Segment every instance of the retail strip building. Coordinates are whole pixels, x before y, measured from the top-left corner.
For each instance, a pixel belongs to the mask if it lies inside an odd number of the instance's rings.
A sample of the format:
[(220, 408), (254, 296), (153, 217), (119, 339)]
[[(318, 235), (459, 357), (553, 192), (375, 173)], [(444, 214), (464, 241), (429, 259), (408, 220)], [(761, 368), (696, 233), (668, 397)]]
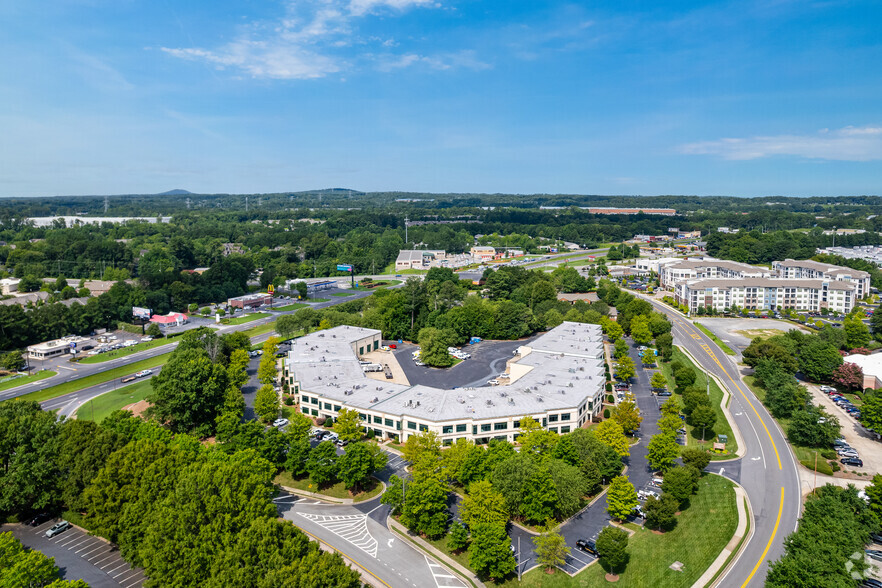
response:
[(521, 418), (532, 417), (549, 430), (564, 434), (583, 425), (600, 412), (605, 388), (604, 355), (601, 329), (598, 325), (564, 322), (527, 345), (521, 346), (506, 368), (506, 376), (499, 379), (500, 385), (446, 390), (420, 385), (405, 385), (385, 382), (366, 376), (359, 355), (380, 347), (381, 331), (347, 326), (340, 326), (295, 339), (290, 350), (280, 363), (280, 376), (288, 385), (303, 413), (313, 417), (337, 417), (342, 407), (358, 411), (364, 425), (382, 439), (397, 437), (402, 443), (411, 435), (426, 431), (435, 431), (446, 446), (463, 437), (483, 444), (494, 438), (514, 441), (519, 434)]

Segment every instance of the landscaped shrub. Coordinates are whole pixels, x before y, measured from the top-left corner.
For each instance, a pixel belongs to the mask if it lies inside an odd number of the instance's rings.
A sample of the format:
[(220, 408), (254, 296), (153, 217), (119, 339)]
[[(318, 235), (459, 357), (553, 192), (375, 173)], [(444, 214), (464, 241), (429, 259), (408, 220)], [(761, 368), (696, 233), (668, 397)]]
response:
[(605, 409), (603, 413), (604, 419), (609, 419), (610, 417), (610, 411), (609, 409)]
[(322, 416), (323, 417), (317, 417), (316, 420), (317, 425), (321, 426), (325, 424), (326, 420), (326, 418)]
[(615, 401), (613, 396), (612, 395), (608, 395), (607, 398), (607, 403), (612, 404), (614, 404)]

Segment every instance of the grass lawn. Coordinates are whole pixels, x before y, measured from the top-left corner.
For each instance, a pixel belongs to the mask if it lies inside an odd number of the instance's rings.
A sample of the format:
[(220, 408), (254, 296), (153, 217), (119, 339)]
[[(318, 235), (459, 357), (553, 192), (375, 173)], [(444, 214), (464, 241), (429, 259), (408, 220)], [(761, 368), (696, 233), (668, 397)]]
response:
[(305, 303), (295, 303), (284, 306), (274, 307), (273, 306), (273, 310), (278, 311), (290, 311), (298, 309), (307, 306)]
[[(631, 536), (628, 546), (630, 559), (616, 586), (640, 588), (660, 587), (675, 588), (691, 586), (713, 562), (734, 534), (737, 524), (737, 509), (733, 483), (724, 478), (708, 473), (701, 479), (697, 494), (692, 497), (690, 506), (678, 518), (678, 525), (674, 530), (661, 535), (641, 529)], [(610, 586), (604, 577), (606, 571), (599, 562), (574, 577), (557, 570), (549, 576), (540, 568), (528, 572), (519, 583), (516, 577), (499, 583), (485, 582), (489, 586), (505, 588), (585, 588)], [(452, 554), (446, 548), (447, 537), (428, 542), (468, 569), (468, 553)], [(677, 572), (668, 567), (676, 561), (684, 563), (683, 572)]]
[[(793, 450), (798, 461), (807, 468), (814, 471), (816, 462), (818, 474), (833, 475), (833, 470), (826, 459), (821, 455), (819, 449), (800, 446), (796, 445), (788, 441)], [(744, 381), (762, 403), (765, 397), (765, 390), (756, 384), (754, 376), (745, 376)], [(786, 435), (787, 428), (789, 424), (789, 419), (775, 419), (779, 424)]]
[(373, 498), (380, 494), (383, 486), (376, 478), (371, 478), (370, 486), (366, 490), (355, 496), (351, 495), (342, 482), (337, 482), (318, 491), (315, 484), (306, 476), (298, 479), (293, 477), (290, 472), (283, 470), (274, 480), (275, 483), (288, 487), (319, 494), (333, 498), (341, 499), (354, 498), (354, 502), (359, 502)]
[(158, 356), (109, 370), (40, 390), (21, 396), (22, 399), (40, 402), (112, 380), (144, 369), (157, 367), (167, 362), (170, 356), (170, 352)]
[(248, 336), (251, 337), (272, 332), (275, 330), (275, 322), (268, 323), (249, 328), (243, 331), (242, 332)]
[(694, 322), (695, 326), (706, 335), (713, 341), (728, 355), (733, 356), (737, 354), (727, 345), (721, 340), (717, 336), (704, 326), (696, 322)]
[(237, 325), (272, 316), (271, 314), (264, 312), (256, 312), (258, 313), (253, 313), (222, 320), (221, 323), (229, 325)]
[[(728, 454), (712, 454), (712, 459), (725, 459), (730, 458), (736, 453), (738, 448), (731, 427), (724, 414), (721, 407), (723, 392), (712, 378), (710, 384), (710, 390), (711, 404), (717, 416), (713, 432), (706, 432), (707, 443), (705, 445), (709, 447), (715, 435), (722, 434), (729, 436), (726, 446)], [(694, 365), (690, 359), (678, 347), (674, 347), (673, 360), (677, 360), (696, 369), (697, 377), (693, 385), (702, 389), (706, 389), (707, 381), (705, 372)], [(691, 425), (686, 424), (687, 434), (687, 447), (701, 447), (701, 429), (695, 431)], [(669, 389), (673, 390), (674, 381), (670, 363), (659, 362), (662, 370), (669, 383)], [(676, 393), (671, 397), (676, 399), (682, 407), (682, 397)]]
[(351, 293), (343, 292), (339, 292), (337, 293), (332, 293), (331, 296), (338, 297), (348, 297), (353, 295)]
[(98, 423), (104, 420), (109, 414), (126, 406), (145, 399), (152, 389), (149, 379), (113, 390), (95, 398), (79, 408), (76, 415), (79, 420), (93, 420)]
[(0, 391), (20, 386), (32, 382), (37, 381), (54, 376), (57, 372), (49, 370), (42, 370), (30, 375), (18, 377), (10, 377), (1, 382), (0, 383)]
[(138, 352), (150, 349), (172, 343), (178, 339), (182, 335), (174, 335), (169, 337), (158, 339), (144, 343), (139, 343), (130, 347), (86, 357), (76, 363), (85, 364), (91, 364), (102, 363), (114, 359), (134, 354)]

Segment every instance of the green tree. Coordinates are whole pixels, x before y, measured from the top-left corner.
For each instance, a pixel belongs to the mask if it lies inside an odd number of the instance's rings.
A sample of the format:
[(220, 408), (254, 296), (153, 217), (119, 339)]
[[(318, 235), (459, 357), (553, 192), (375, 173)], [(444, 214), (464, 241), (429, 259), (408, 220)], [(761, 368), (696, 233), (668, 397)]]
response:
[(778, 361), (788, 371), (792, 374), (799, 368), (797, 359), (792, 351), (783, 345), (780, 340), (773, 338), (764, 339), (755, 337), (743, 352), (743, 357), (744, 363), (752, 367), (756, 367), (759, 362), (764, 359), (772, 359)]
[(845, 318), (843, 322), (843, 329), (846, 335), (847, 347), (850, 349), (865, 347), (870, 341), (870, 334), (869, 327), (863, 323), (860, 317), (853, 315)]
[(666, 388), (667, 384), (667, 380), (662, 372), (657, 372), (653, 374), (650, 380), (651, 387), (656, 388)]
[(653, 337), (649, 325), (648, 317), (644, 316), (636, 316), (631, 321), (631, 336), (635, 342), (641, 345), (645, 345), (649, 344)]
[[(447, 499), (448, 491), (439, 474), (431, 472), (418, 475), (415, 470), (413, 482), (407, 483), (404, 487), (403, 503), (401, 520), (403, 524), (416, 533), (420, 533), (432, 538), (441, 537), (445, 532), (448, 520)], [(430, 455), (424, 455), (422, 461), (433, 462), (437, 460)]]
[(596, 541), (596, 547), (601, 560), (608, 565), (612, 574), (624, 567), (628, 560), (627, 545), (628, 547), (628, 532), (613, 526), (607, 526), (602, 529)]
[(212, 362), (204, 349), (192, 348), (175, 351), (160, 373), (151, 379), (152, 393), (147, 397), (152, 406), (148, 409), (148, 414), (169, 425), (174, 432), (193, 432), (201, 436), (207, 436), (213, 432), (216, 419), (223, 404), (227, 382), (227, 373), (223, 366)]
[(155, 339), (160, 338), (163, 336), (162, 332), (159, 326), (155, 323), (150, 323), (152, 324), (148, 325), (145, 331), (145, 334)]
[(837, 367), (844, 362), (836, 347), (816, 337), (808, 337), (806, 341), (802, 346), (798, 354), (799, 369), (804, 375), (813, 381), (819, 382), (828, 381)]
[(548, 470), (539, 468), (526, 483), (523, 488), (523, 495), (520, 509), (520, 513), (527, 521), (538, 522), (554, 517), (558, 512), (560, 505), (556, 487)]
[(670, 469), (665, 473), (662, 485), (662, 489), (664, 493), (668, 494), (677, 500), (678, 506), (682, 508), (686, 504), (690, 497), (696, 490), (699, 473), (695, 468), (686, 466), (679, 466)]
[(469, 566), (477, 573), (479, 577), (500, 580), (511, 574), (516, 568), (516, 563), (510, 548), (511, 541), (503, 526), (483, 523), (477, 525), (471, 529), (472, 540), (469, 549)]
[(3, 355), (0, 361), (0, 367), (10, 371), (19, 371), (25, 367), (25, 361), (20, 350), (13, 350)]
[(469, 492), (462, 502), (460, 510), (460, 515), (464, 523), (469, 527), (482, 523), (505, 525), (509, 517), (504, 496), (493, 488), (489, 481), (481, 480), (472, 483), (469, 487)]
[(619, 403), (612, 412), (612, 419), (619, 423), (623, 430), (629, 433), (638, 429), (643, 419), (640, 415), (639, 409), (635, 403), (629, 400), (626, 400)]
[(420, 330), (419, 334), (420, 352), (420, 360), (427, 365), (438, 367), (448, 367), (454, 363), (454, 358), (448, 353), (448, 347), (452, 346), (456, 341), (455, 333), (451, 330), (444, 330), (431, 327), (427, 327)]
[(26, 588), (52, 585), (59, 575), (59, 569), (54, 563), (54, 558), (47, 557), (38, 551), (27, 549), (13, 536), (12, 532), (0, 533), (0, 586), (12, 588)]
[(639, 503), (638, 497), (634, 487), (625, 476), (617, 476), (611, 480), (607, 493), (607, 511), (611, 517), (620, 520), (625, 520)]
[(336, 447), (331, 441), (323, 441), (311, 450), (305, 464), (305, 468), (313, 482), (320, 487), (330, 482), (335, 479), (337, 471), (337, 460)]
[(308, 284), (303, 281), (296, 281), (294, 286), (298, 293), (300, 299), (308, 299)]
[(652, 437), (647, 447), (647, 459), (652, 469), (664, 471), (670, 469), (679, 454), (679, 447), (676, 442), (674, 434), (661, 433)]
[(546, 571), (552, 571), (555, 567), (564, 565), (571, 549), (566, 545), (566, 539), (559, 533), (558, 529), (551, 521), (547, 521), (545, 526), (540, 535), (533, 538), (533, 542), (538, 564), (546, 569)]
[(291, 338), (303, 328), (298, 316), (299, 313), (282, 315), (276, 320), (275, 329), (282, 339), (286, 340)]
[(257, 415), (265, 424), (277, 418), (279, 413), (279, 398), (277, 393), (274, 389), (272, 385), (266, 384), (258, 388), (254, 402), (254, 410)]
[(414, 464), (418, 463), (425, 454), (430, 454), (434, 456), (440, 456), (441, 443), (436, 432), (431, 431), (427, 431), (414, 435), (410, 435), (404, 445), (402, 452), (404, 459)]
[(59, 473), (56, 460), (60, 443), (58, 432), (59, 424), (54, 413), (42, 411), (36, 402), (17, 399), (0, 403), (0, 512), (9, 513), (48, 509), (58, 504), (59, 497), (58, 480)]
[(626, 382), (635, 375), (635, 366), (633, 360), (629, 357), (622, 357), (616, 364), (616, 371), (618, 379)]
[(646, 525), (650, 528), (668, 531), (674, 528), (677, 522), (676, 513), (679, 509), (679, 504), (678, 500), (669, 494), (665, 493), (658, 499), (652, 496), (649, 497), (643, 507), (646, 517)]
[(593, 433), (600, 442), (614, 450), (620, 457), (627, 457), (629, 454), (629, 445), (622, 426), (615, 419), (609, 419), (602, 422), (595, 427)]
[(272, 385), (275, 381), (277, 374), (276, 358), (275, 355), (278, 350), (279, 340), (274, 336), (270, 336), (263, 346), (263, 352), (258, 369), (258, 379), (262, 384)]
[(285, 468), (295, 476), (301, 475), (307, 472), (306, 465), (307, 460), (310, 454), (311, 448), (309, 441), (306, 437), (296, 437), (290, 440), (286, 459)]
[(683, 422), (676, 414), (663, 414), (662, 416), (657, 422), (660, 433), (676, 436), (678, 430), (683, 427)]
[(346, 452), (337, 459), (338, 472), (337, 477), (344, 482), (345, 486), (356, 491), (369, 482), (372, 473), (385, 467), (387, 455), (374, 444), (352, 443), (346, 448)]
[(877, 431), (882, 430), (882, 393), (878, 390), (865, 394), (861, 408), (861, 422), (867, 427)]
[(342, 408), (339, 412), (335, 424), (335, 430), (338, 434), (339, 438), (350, 442), (359, 440), (362, 436), (363, 432), (363, 426), (360, 419), (358, 411), (346, 408)]
[(447, 547), (450, 552), (454, 553), (458, 553), (468, 547), (469, 541), (468, 531), (462, 523), (455, 522), (451, 525), (447, 540)]
[(706, 432), (713, 432), (713, 428), (716, 422), (716, 412), (708, 405), (698, 405), (692, 412), (689, 417), (690, 423), (697, 430), (702, 430), (702, 439), (704, 442)]
[(623, 358), (628, 356), (629, 346), (627, 342), (623, 339), (617, 339), (614, 344), (614, 356), (616, 360)]
[(73, 419), (64, 421), (59, 428), (60, 447), (57, 456), (56, 463), (60, 473), (59, 482), (61, 489), (61, 499), (64, 504), (73, 509), (81, 509), (81, 494), (103, 466), (110, 454), (122, 447), (128, 441), (125, 436), (111, 429), (101, 427), (92, 421)]
[(605, 317), (602, 320), (601, 324), (604, 334), (606, 334), (610, 341), (615, 341), (623, 336), (624, 332), (620, 325), (616, 322)]
[(829, 448), (840, 435), (840, 425), (837, 418), (827, 413), (819, 406), (809, 404), (803, 409), (794, 412), (787, 427), (787, 438), (794, 444), (809, 447)]
[(872, 483), (865, 488), (865, 491), (869, 499), (869, 508), (876, 516), (882, 519), (882, 474), (873, 474)]
[(549, 456), (558, 442), (559, 438), (558, 433), (544, 429), (537, 429), (526, 433), (522, 433), (518, 439), (522, 452), (533, 455), (542, 456)]
[(693, 467), (700, 472), (706, 468), (710, 462), (710, 454), (702, 448), (684, 448), (681, 452), (681, 458), (684, 465)]
[(579, 466), (581, 461), (579, 453), (573, 441), (572, 436), (568, 435), (562, 435), (552, 450), (552, 457), (573, 466)]

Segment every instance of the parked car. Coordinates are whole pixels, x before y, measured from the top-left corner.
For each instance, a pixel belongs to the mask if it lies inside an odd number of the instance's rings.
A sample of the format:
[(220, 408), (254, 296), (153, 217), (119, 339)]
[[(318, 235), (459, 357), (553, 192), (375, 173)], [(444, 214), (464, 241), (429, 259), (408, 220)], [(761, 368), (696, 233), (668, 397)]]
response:
[(338, 439), (336, 443), (337, 446), (342, 448), (348, 445), (349, 441), (347, 440), (342, 439)]
[(594, 542), (589, 540), (579, 539), (576, 543), (576, 547), (580, 550), (595, 556), (599, 556)]
[(863, 588), (882, 588), (882, 581), (871, 578), (866, 578), (868, 579), (864, 579), (860, 585)]
[(54, 525), (44, 533), (47, 538), (51, 538), (63, 532), (71, 527), (71, 525), (68, 521), (62, 520)]
[(279, 418), (273, 421), (273, 426), (279, 428), (277, 427), (282, 427), (287, 425), (288, 423), (289, 425), (289, 420), (286, 418)]
[(858, 457), (847, 456), (840, 459), (840, 460), (843, 465), (847, 465), (859, 467), (863, 467), (863, 461)]
[(870, 558), (875, 560), (878, 561), (882, 562), (882, 551), (878, 550), (871, 550), (867, 549), (869, 550), (865, 550), (866, 555)]
[(388, 347), (391, 349), (397, 349), (397, 345), (395, 344), (390, 344)]
[(877, 543), (882, 544), (882, 534), (874, 533), (870, 533), (870, 538), (873, 542)]
[(145, 377), (152, 374), (153, 372), (152, 370), (148, 369), (144, 370), (143, 370), (136, 373), (135, 376), (139, 378)]
[(320, 429), (315, 431), (314, 435), (317, 440), (321, 441), (323, 438), (328, 432)]

